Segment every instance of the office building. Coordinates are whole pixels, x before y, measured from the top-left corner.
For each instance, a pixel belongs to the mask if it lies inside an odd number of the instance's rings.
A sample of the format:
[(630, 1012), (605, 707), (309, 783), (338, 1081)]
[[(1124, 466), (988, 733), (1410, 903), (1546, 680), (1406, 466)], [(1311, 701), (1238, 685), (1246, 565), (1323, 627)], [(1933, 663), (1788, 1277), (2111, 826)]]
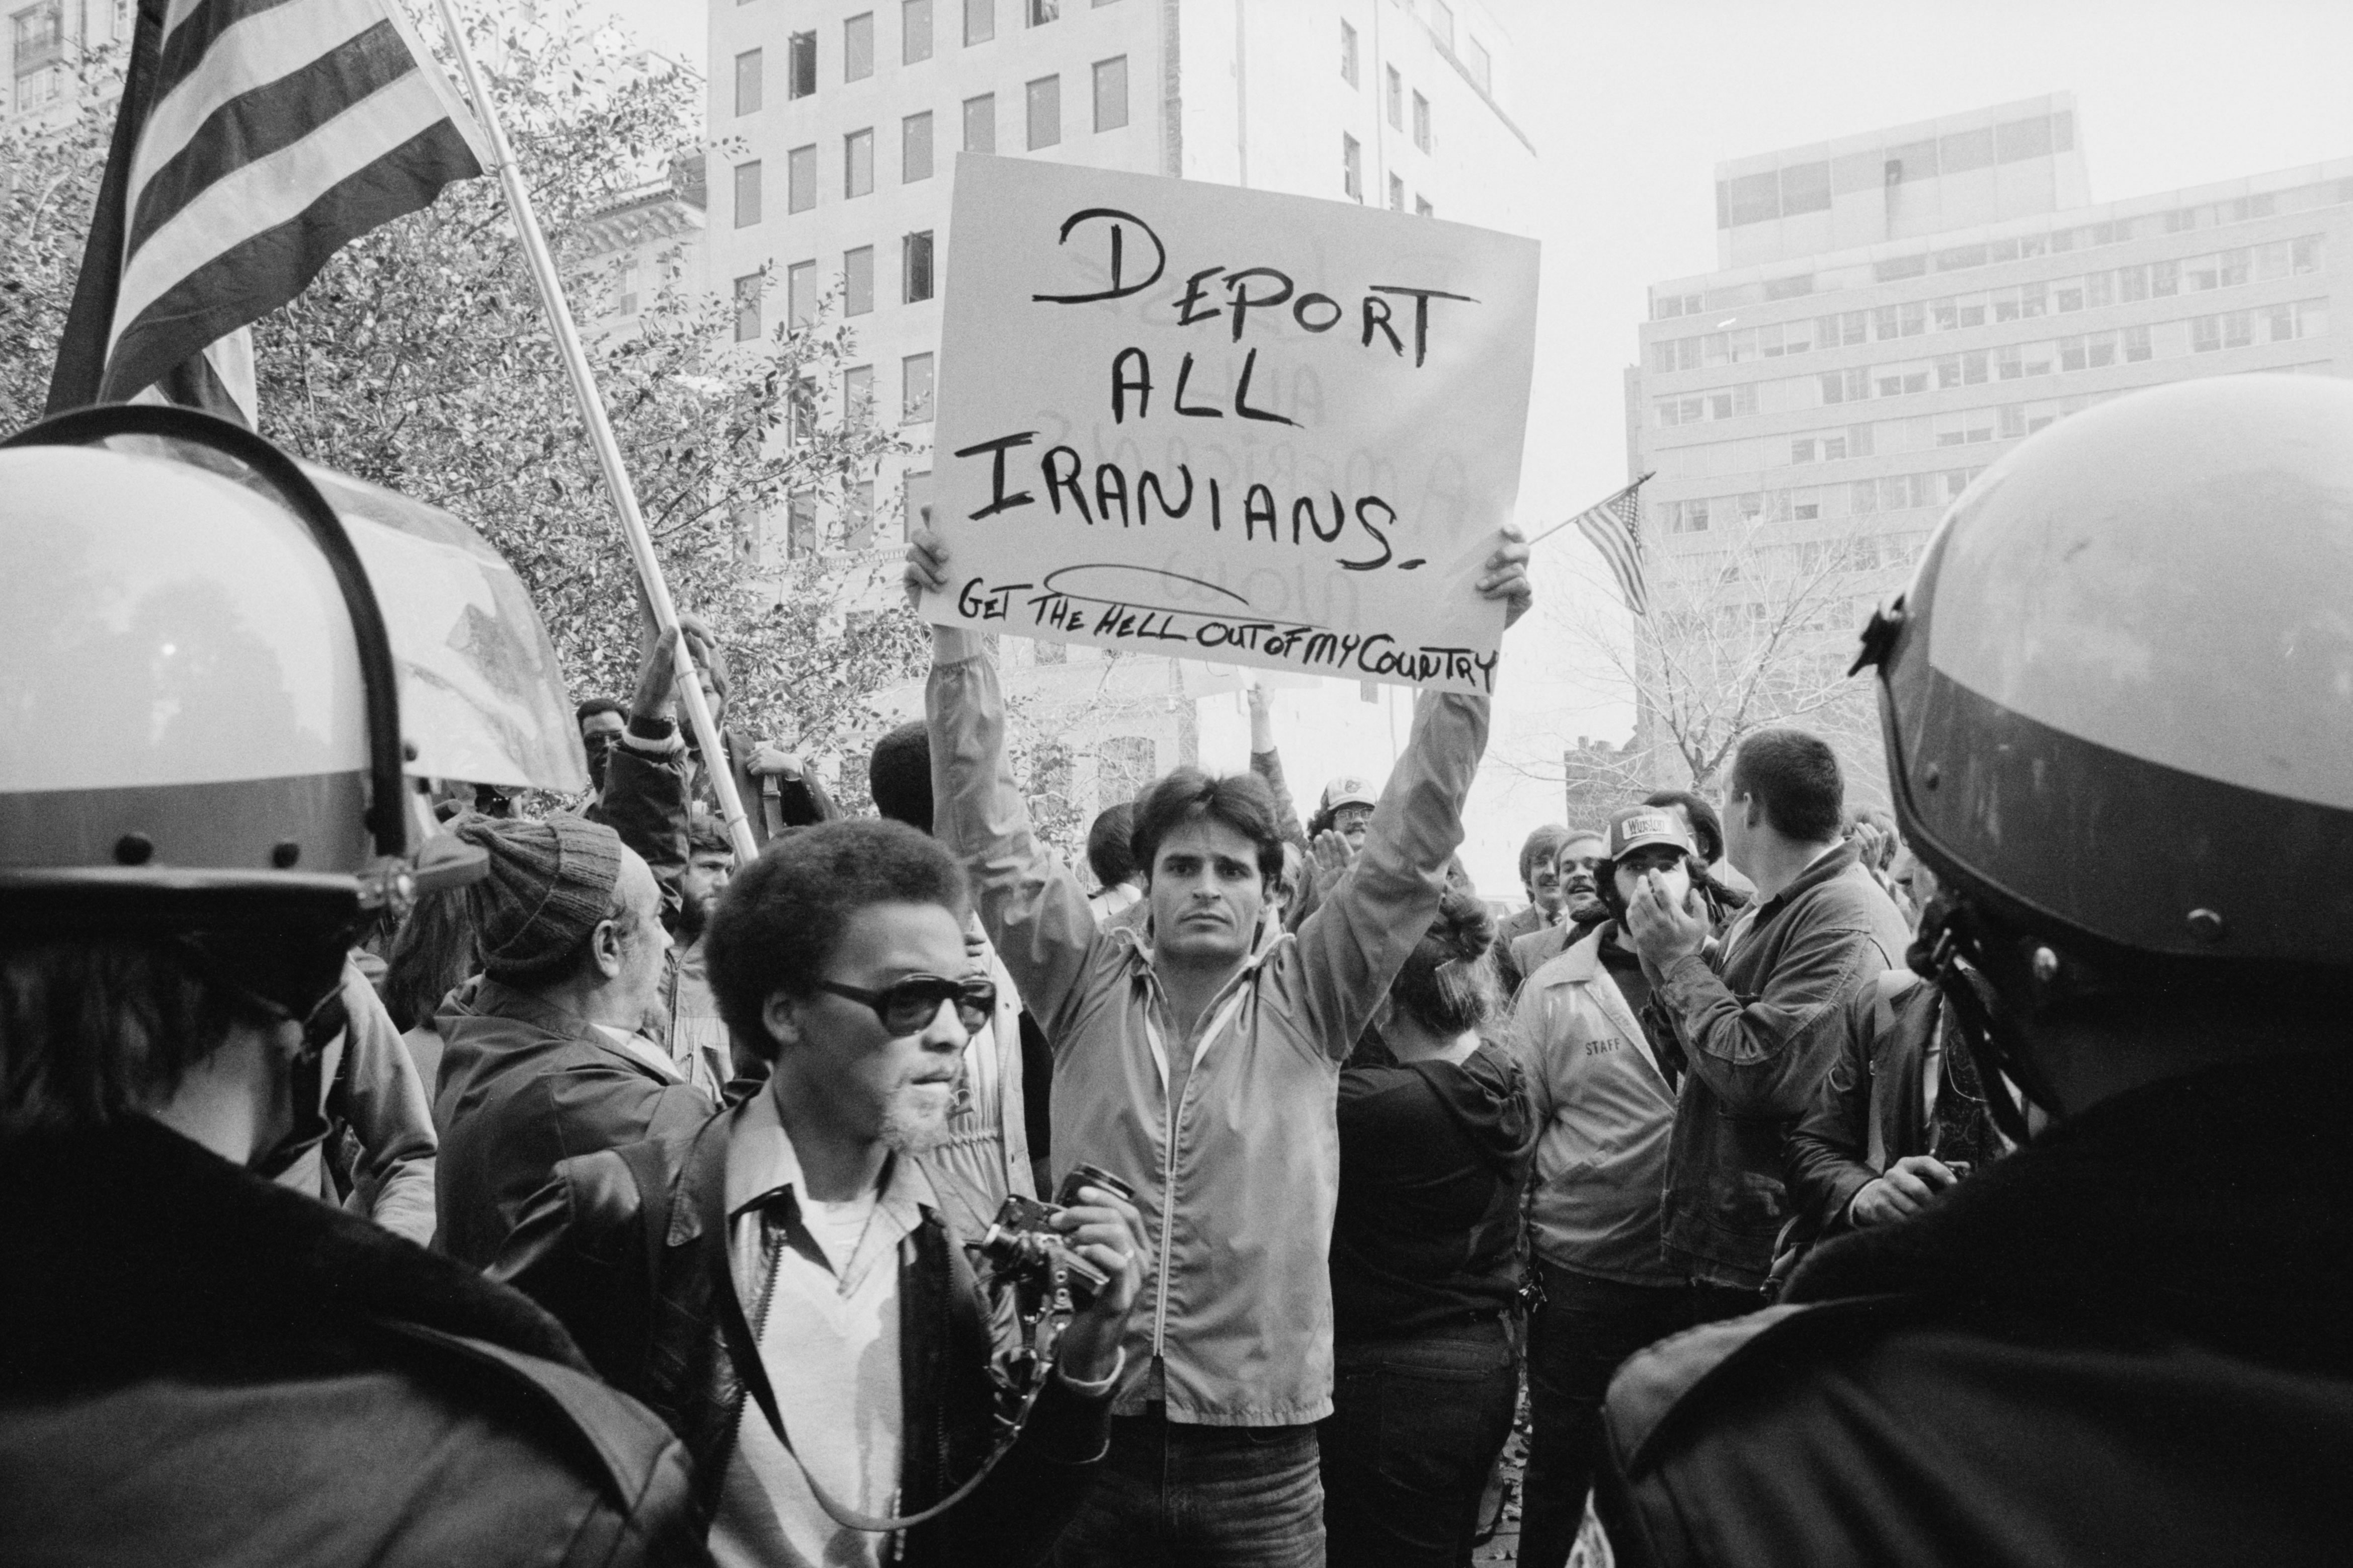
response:
[[(1654, 284), (1627, 392), (1634, 470), (1657, 473), (1645, 489), (1642, 528), (1664, 660), (1652, 658), (1645, 689), (1662, 680), (1661, 665), (1765, 673), (1767, 710), (1831, 700), (1814, 710), (1855, 766), (1862, 799), (1883, 798), (1883, 775), (1865, 683), (1842, 681), (1856, 629), (1904, 581), (1944, 510), (1996, 456), (2053, 420), (2127, 391), (2184, 377), (2254, 372), (2353, 373), (2338, 278), (2353, 266), (2353, 158), (2104, 204), (2089, 201), (2083, 131), (2072, 95), (2063, 93), (1722, 163), (1716, 171), (1717, 270)], [(1655, 751), (1668, 741), (1656, 691), (1645, 690), (1642, 743)]]
[[(702, 264), (710, 288), (738, 299), (737, 339), (756, 342), (783, 319), (813, 321), (822, 300), (855, 331), (855, 358), (838, 385), (814, 389), (827, 417), (859, 411), (897, 429), (914, 449), (852, 479), (844, 497), (801, 497), (760, 527), (763, 564), (776, 569), (803, 551), (892, 552), (928, 494), (943, 286), (955, 255), (949, 223), (956, 154), (968, 151), (1247, 185), (1514, 230), (1534, 183), (1535, 150), (1510, 117), (1512, 53), (1498, 6), (1475, 0), (711, 0), (708, 205)], [(1062, 799), (1082, 830), (1095, 808), (1198, 752), (1198, 697), (1235, 685), (1192, 664), (1006, 639), (1007, 678), (1040, 711), (1066, 712), (1068, 779), (1042, 763), (1033, 797)], [(1388, 728), (1382, 702), (1358, 704), (1355, 682), (1331, 688)]]

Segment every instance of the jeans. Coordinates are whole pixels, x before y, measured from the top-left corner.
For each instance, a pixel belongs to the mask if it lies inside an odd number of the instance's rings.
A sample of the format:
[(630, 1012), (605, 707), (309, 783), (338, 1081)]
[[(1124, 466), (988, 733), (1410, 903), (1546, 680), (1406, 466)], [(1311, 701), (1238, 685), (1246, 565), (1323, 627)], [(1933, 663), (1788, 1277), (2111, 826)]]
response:
[(1518, 1560), (1523, 1568), (1562, 1568), (1576, 1540), (1592, 1481), (1603, 1453), (1602, 1406), (1610, 1378), (1622, 1362), (1655, 1341), (1702, 1324), (1744, 1314), (1766, 1304), (1760, 1293), (1705, 1283), (1663, 1286), (1633, 1286), (1586, 1275), (1538, 1258), (1546, 1300), (1532, 1326), (1528, 1375), (1532, 1426)]
[(1144, 1415), (1113, 1418), (1110, 1449), (1098, 1479), (1054, 1550), (1051, 1561), (1059, 1568), (1319, 1568), (1326, 1561), (1314, 1426), (1238, 1427), (1171, 1423), (1155, 1404)]
[(1335, 1346), (1335, 1412), (1318, 1426), (1329, 1563), (1332, 1567), (1468, 1568), (1478, 1509), (1490, 1469), (1509, 1436), (1516, 1401), (1519, 1359), (1503, 1321), (1492, 1320), (1400, 1339)]

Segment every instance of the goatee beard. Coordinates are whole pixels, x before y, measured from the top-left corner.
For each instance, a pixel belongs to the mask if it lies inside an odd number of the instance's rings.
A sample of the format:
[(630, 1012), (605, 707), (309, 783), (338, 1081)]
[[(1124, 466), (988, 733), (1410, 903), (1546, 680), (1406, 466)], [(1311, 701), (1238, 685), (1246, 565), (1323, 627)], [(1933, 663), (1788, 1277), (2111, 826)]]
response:
[(885, 1111), (880, 1133), (881, 1140), (886, 1147), (902, 1153), (920, 1154), (945, 1144), (949, 1140), (948, 1115), (944, 1100), (937, 1102), (936, 1108), (903, 1095), (895, 1098)]

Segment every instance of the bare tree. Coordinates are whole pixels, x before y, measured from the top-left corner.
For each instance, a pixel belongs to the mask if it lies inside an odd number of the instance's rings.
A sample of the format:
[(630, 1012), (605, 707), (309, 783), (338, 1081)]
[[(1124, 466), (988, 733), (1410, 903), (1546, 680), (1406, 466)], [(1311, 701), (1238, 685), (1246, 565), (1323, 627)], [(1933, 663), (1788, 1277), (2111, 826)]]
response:
[(1727, 520), (1700, 544), (1646, 551), (1649, 616), (1625, 616), (1615, 585), (1600, 574), (1586, 574), (1590, 592), (1556, 597), (1545, 610), (1553, 625), (1632, 692), (1639, 719), (1630, 757), (1618, 763), (1583, 748), (1556, 763), (1564, 772), (1620, 771), (1646, 774), (1652, 784), (1712, 791), (1744, 738), (1760, 729), (1788, 723), (1823, 734), (1849, 764), (1851, 795), (1859, 802), (1884, 800), (1884, 785), (1874, 707), (1867, 681), (1848, 678), (1859, 628), (1880, 595), (1886, 569), (1904, 564), (1892, 542), (1859, 531), (1792, 541), (1787, 522), (1761, 513)]

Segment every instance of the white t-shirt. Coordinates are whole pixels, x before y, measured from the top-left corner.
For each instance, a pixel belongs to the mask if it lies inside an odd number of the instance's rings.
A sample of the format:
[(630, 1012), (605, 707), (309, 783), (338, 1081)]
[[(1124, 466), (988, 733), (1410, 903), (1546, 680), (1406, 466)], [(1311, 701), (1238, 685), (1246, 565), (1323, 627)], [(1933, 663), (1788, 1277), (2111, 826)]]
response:
[[(900, 1244), (920, 1220), (911, 1161), (895, 1157), (885, 1169), (882, 1190), (834, 1205), (804, 1196), (799, 1170), (765, 1091), (739, 1107), (731, 1138), (728, 1185), (732, 1252), (737, 1278), (797, 1460), (776, 1438), (756, 1402), (747, 1397), (709, 1542), (721, 1568), (879, 1564), (888, 1537), (839, 1525), (817, 1503), (802, 1467), (839, 1502), (859, 1511), (883, 1516), (897, 1511), (902, 1424), (900, 1323), (897, 1299)], [(790, 1241), (780, 1249), (765, 1314), (760, 1310), (760, 1214), (743, 1205), (783, 1185), (793, 1188), (802, 1231), (826, 1261), (822, 1264)]]

